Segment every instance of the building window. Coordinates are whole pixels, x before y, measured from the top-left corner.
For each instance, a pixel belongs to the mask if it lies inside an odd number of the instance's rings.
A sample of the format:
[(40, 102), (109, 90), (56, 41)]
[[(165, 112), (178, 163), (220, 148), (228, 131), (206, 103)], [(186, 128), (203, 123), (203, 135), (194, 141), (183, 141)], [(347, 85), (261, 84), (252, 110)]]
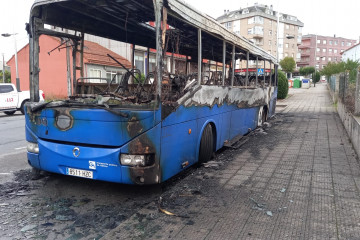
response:
[(323, 53), (327, 52), (326, 51), (326, 48), (323, 48)]
[(334, 42), (334, 45), (338, 45), (338, 43), (336, 39)]
[(285, 57), (288, 57), (288, 53), (285, 53)]
[(255, 26), (255, 27), (248, 29), (248, 34), (252, 34), (263, 35), (263, 27), (259, 26)]
[(327, 42), (326, 40), (323, 40), (323, 41), (324, 46)]
[(285, 45), (286, 48), (289, 48), (289, 44), (287, 42)]
[(341, 46), (345, 46), (345, 44), (343, 40), (341, 43)]
[(330, 58), (329, 56), (328, 61), (331, 61), (331, 57)]
[(273, 35), (272, 34), (272, 31), (270, 29), (269, 31), (269, 36)]
[(286, 29), (289, 29), (290, 26), (287, 24), (285, 24)]
[(135, 64), (135, 68), (140, 70), (141, 73), (144, 73), (144, 56), (142, 52), (140, 52), (142, 53), (138, 52), (136, 53), (135, 54), (135, 60), (134, 58)]
[(317, 63), (316, 68), (317, 69), (319, 69), (319, 65)]
[(100, 78), (101, 76), (101, 70), (97, 69), (90, 69), (90, 77), (95, 77)]
[(320, 59), (320, 57), (316, 57), (316, 60), (319, 61)]
[(344, 49), (341, 49), (341, 53), (344, 52)]
[(333, 41), (331, 40), (329, 40), (329, 44), (332, 45)]
[(101, 80), (97, 78), (101, 78), (101, 70), (97, 69), (89, 69), (89, 77), (92, 78), (96, 78), (94, 79), (90, 79), (90, 82), (95, 83), (100, 83), (101, 81)]
[(334, 49), (334, 53), (337, 53), (339, 51), (336, 49)]
[(269, 40), (269, 46), (271, 46), (271, 40)]
[(326, 57), (322, 57), (322, 61), (326, 61)]
[(292, 58), (294, 58), (294, 53), (291, 54)]
[(232, 26), (232, 22), (226, 22), (224, 25), (226, 29), (230, 29)]
[(351, 46), (351, 42), (347, 42), (347, 46)]
[(332, 49), (330, 47), (328, 51), (330, 52), (328, 53), (332, 53)]
[(317, 52), (320, 52), (320, 48), (317, 48)]
[(106, 78), (111, 81), (114, 79), (113, 83), (119, 83), (120, 79), (121, 79), (121, 75), (118, 75), (118, 72), (114, 71), (106, 71)]
[(317, 43), (320, 44), (320, 40), (318, 38)]
[(254, 24), (252, 23), (259, 24), (263, 24), (263, 17), (259, 16), (255, 16), (253, 17), (248, 19), (248, 24)]
[(154, 72), (156, 69), (156, 59), (155, 55), (150, 55), (149, 62), (149, 72)]

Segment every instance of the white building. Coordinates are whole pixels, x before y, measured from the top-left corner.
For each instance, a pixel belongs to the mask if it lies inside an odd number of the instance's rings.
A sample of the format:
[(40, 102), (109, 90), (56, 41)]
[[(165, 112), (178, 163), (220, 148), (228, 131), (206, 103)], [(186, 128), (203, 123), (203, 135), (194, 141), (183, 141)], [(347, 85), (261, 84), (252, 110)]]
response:
[(360, 43), (357, 44), (349, 48), (342, 53), (342, 61), (346, 62), (349, 59), (355, 61), (357, 60), (360, 61)]

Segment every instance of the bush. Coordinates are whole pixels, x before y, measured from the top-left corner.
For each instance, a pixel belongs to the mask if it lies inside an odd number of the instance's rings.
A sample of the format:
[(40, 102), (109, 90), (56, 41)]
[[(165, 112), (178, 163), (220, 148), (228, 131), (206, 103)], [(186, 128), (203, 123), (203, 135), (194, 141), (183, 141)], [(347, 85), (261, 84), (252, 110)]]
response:
[(285, 74), (281, 71), (278, 71), (278, 89), (277, 98), (280, 99), (285, 99), (287, 96), (289, 88), (288, 85), (288, 81)]

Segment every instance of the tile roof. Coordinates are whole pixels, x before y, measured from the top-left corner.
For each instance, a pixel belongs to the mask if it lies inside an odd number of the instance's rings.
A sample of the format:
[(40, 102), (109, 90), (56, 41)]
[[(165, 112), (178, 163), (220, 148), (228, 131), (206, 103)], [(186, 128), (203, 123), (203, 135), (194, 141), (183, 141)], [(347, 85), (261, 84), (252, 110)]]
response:
[(116, 59), (126, 67), (131, 69), (131, 64), (128, 60), (116, 53), (96, 43), (89, 41), (84, 41), (84, 63), (96, 64), (99, 65), (109, 66), (122, 67), (109, 57), (106, 55), (108, 54), (112, 56)]

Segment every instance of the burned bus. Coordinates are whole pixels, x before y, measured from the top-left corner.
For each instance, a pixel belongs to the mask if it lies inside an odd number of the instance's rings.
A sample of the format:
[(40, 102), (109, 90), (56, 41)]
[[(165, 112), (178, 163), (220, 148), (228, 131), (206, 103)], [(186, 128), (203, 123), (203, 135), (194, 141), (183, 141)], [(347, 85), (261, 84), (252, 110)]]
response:
[[(37, 0), (32, 7), (27, 28), (30, 40), (30, 78), (31, 100), (26, 106), (26, 133), (28, 162), (34, 169), (72, 176), (128, 184), (157, 184), (166, 180), (195, 164), (208, 161), (214, 152), (256, 128), (274, 114), (277, 94), (277, 61), (274, 57), (244, 38), (228, 31), (213, 19), (203, 14), (180, 0), (109, 0), (105, 1), (83, 0)], [(106, 57), (123, 68), (125, 72), (117, 81), (112, 78), (92, 80), (84, 74), (83, 61), (84, 38), (87, 34), (130, 44), (132, 51), (139, 45), (157, 56), (151, 72), (148, 59), (145, 63), (147, 67), (145, 74), (134, 67), (134, 54), (132, 54), (132, 67), (126, 67), (109, 53)], [(70, 50), (72, 63), (68, 99), (39, 103), (39, 67), (40, 35), (48, 35), (58, 39), (64, 44), (61, 51)], [(164, 65), (169, 60), (173, 67), (174, 55), (182, 56), (185, 62), (180, 69), (168, 68)], [(252, 71), (250, 65), (255, 69), (265, 69), (266, 74), (259, 74), (257, 70)], [(53, 79), (41, 79), (41, 81), (50, 81)]]

